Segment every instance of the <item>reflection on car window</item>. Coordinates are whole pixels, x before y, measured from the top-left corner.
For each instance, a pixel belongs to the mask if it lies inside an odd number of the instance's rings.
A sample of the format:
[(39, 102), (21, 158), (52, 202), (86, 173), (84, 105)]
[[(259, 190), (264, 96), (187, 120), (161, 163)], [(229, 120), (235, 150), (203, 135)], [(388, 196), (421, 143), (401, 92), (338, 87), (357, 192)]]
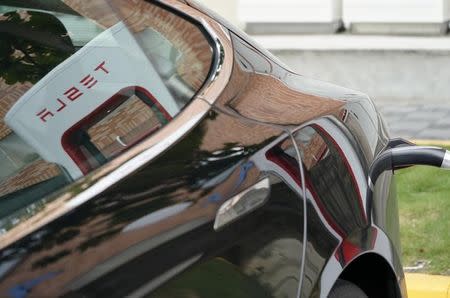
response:
[(88, 173), (118, 156), (165, 126), (185, 107), (206, 81), (211, 66), (213, 54), (209, 41), (196, 23), (161, 6), (142, 1), (131, 4), (124, 2), (113, 9), (110, 2), (100, 0), (89, 2), (78, 0), (43, 2), (42, 1), (10, 2), (21, 7), (0, 5), (0, 135), (0, 204), (7, 213), (1, 212), (2, 217), (43, 197)]
[(326, 218), (331, 226), (335, 227), (337, 233), (344, 237), (357, 227), (364, 226), (365, 218), (365, 214), (360, 211), (363, 210), (362, 201), (358, 193), (358, 188), (346, 154), (333, 137), (318, 125), (314, 125), (305, 127), (297, 133), (295, 137), (298, 145), (302, 153), (302, 158), (304, 163), (306, 178), (314, 194), (314, 200), (323, 207), (322, 212), (328, 214)]

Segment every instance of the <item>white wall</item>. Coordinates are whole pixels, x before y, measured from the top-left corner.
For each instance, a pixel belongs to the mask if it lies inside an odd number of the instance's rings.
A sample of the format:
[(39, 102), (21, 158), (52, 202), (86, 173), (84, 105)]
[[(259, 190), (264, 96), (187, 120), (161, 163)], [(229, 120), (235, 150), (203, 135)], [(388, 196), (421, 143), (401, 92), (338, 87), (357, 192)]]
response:
[(427, 23), (433, 23), (444, 22), (450, 20), (450, 0), (234, 0), (230, 2), (227, 0), (202, 0), (212, 7), (216, 5), (220, 9), (219, 7), (230, 6), (238, 11), (237, 16), (242, 22), (287, 23), (296, 22), (300, 23), (307, 22), (311, 23), (330, 22), (343, 18), (346, 22), (352, 21), (357, 22), (379, 22), (400, 23), (404, 22)]
[(238, 1), (240, 0), (196, 0), (198, 1), (205, 5), (209, 8), (216, 12), (223, 17), (233, 24), (237, 26), (242, 27), (242, 23), (238, 17)]
[(438, 23), (450, 20), (450, 14), (449, 7), (450, 0), (344, 0), (344, 22), (374, 22), (397, 23)]
[(239, 0), (239, 17), (243, 22), (264, 23), (320, 23), (333, 22), (341, 19), (342, 11), (342, 0)]

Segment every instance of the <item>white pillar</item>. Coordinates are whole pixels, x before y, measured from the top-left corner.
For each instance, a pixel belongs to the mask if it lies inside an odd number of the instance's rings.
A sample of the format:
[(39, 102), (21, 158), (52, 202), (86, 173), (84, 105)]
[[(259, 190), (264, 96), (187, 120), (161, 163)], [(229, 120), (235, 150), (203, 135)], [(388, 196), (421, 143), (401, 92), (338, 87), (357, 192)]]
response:
[(242, 27), (242, 22), (239, 20), (238, 15), (238, 0), (197, 0), (207, 6), (209, 8), (216, 12), (223, 17), (228, 21), (236, 26), (241, 27)]

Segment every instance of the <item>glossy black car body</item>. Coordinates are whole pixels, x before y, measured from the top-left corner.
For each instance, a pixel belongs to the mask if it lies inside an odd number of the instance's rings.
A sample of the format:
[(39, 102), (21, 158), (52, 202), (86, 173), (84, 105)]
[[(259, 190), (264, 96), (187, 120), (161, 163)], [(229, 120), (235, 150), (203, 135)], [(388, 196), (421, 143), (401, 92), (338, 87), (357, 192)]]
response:
[[(46, 296), (91, 297), (295, 297), (301, 291), (301, 297), (326, 297), (338, 279), (344, 279), (358, 286), (370, 297), (406, 297), (400, 258), (397, 205), (392, 172), (385, 172), (375, 184), (373, 222), (367, 220), (366, 199), (368, 170), (374, 159), (390, 142), (383, 121), (368, 97), (361, 93), (303, 77), (292, 72), (243, 34), (191, 1), (166, 0), (157, 4), (184, 18), (191, 18), (209, 37), (215, 54), (208, 79), (186, 108), (166, 126), (131, 149), (101, 167), (33, 205), (33, 211), (25, 214), (18, 209), (3, 221), (0, 257), (0, 296), (21, 297)], [(234, 199), (234, 206), (222, 207)], [(304, 176), (298, 162), (301, 157)]]

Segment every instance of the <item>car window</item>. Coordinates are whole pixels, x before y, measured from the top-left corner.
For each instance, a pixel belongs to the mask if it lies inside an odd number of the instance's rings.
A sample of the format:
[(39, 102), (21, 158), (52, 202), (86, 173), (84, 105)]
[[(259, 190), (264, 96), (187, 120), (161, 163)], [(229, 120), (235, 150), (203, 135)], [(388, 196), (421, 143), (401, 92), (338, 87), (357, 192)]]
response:
[(214, 54), (208, 37), (198, 24), (185, 16), (166, 7), (145, 1), (126, 2), (94, 1), (69, 0), (44, 2), (37, 1), (3, 1), (0, 7), (0, 193), (1, 215), (5, 216), (84, 176), (118, 156), (165, 126), (189, 103), (208, 78)]

